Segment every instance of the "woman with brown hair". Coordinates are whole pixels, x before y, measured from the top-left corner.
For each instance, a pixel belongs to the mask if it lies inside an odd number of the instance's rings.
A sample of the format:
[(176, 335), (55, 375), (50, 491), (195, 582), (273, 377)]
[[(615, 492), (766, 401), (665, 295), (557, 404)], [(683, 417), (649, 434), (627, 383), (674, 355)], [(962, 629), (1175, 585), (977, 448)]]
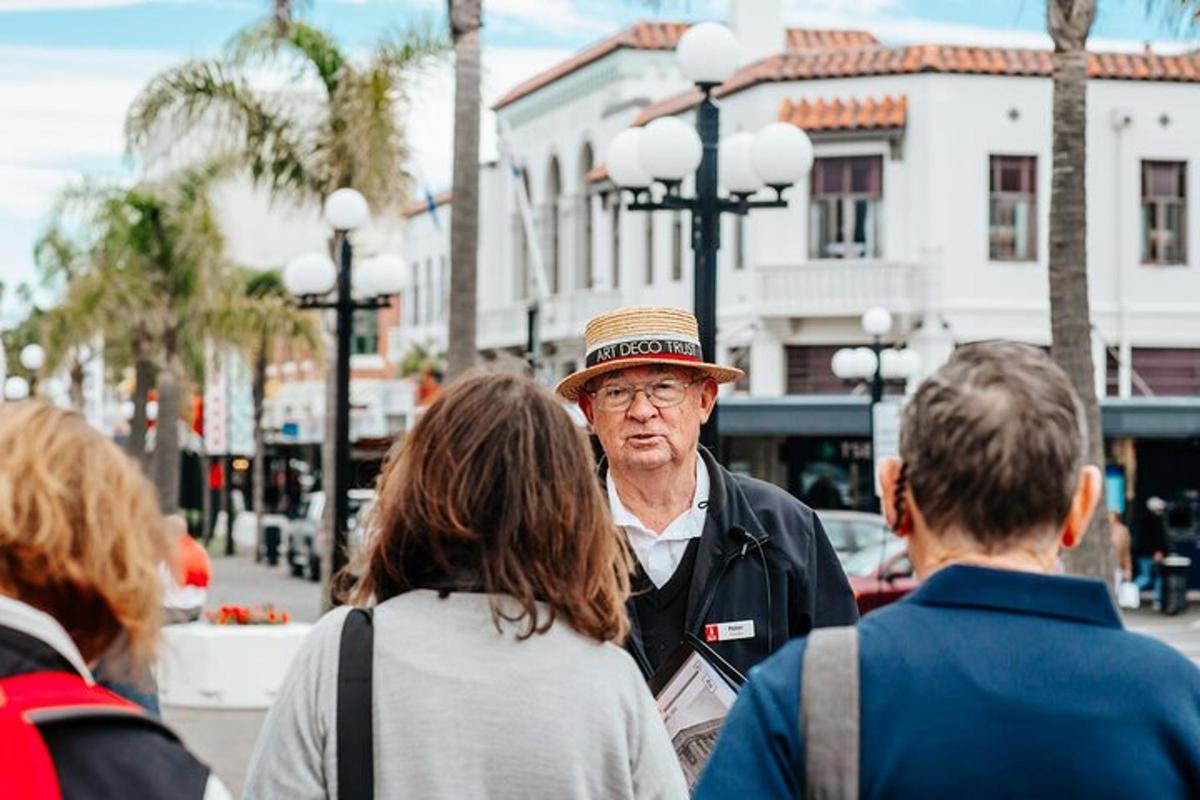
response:
[(77, 415), (37, 401), (0, 404), (0, 797), (65, 797), (212, 798), (229, 797), (223, 786), (171, 734), (135, 705), (98, 686), (91, 670), (102, 655), (113, 670), (123, 667), (130, 677), (146, 673), (158, 640), (161, 587), (159, 568), (167, 556), (167, 540), (152, 486), (125, 454)]
[(318, 623), (296, 660), (261, 733), (247, 780), (247, 798), (395, 797), (448, 798), (650, 798), (687, 796), (684, 779), (640, 672), (618, 644), (628, 631), (624, 607), (631, 561), (609, 517), (585, 439), (555, 399), (523, 377), (479, 374), (453, 384), (434, 402), (386, 465), (381, 476), (357, 602), (370, 610), (337, 609)]

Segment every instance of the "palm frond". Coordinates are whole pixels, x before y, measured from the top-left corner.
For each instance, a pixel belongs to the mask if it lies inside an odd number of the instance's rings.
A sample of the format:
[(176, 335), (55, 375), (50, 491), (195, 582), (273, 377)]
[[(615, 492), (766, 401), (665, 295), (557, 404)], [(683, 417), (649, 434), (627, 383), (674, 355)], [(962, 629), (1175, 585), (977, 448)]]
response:
[(372, 54), (372, 63), (390, 71), (395, 75), (406, 75), (417, 69), (431, 65), (451, 52), (452, 46), (448, 32), (444, 27), (427, 21), (411, 24), (407, 28), (390, 30), (377, 44)]
[(322, 31), (305, 23), (291, 21), (282, 35), (279, 28), (272, 22), (246, 28), (236, 34), (226, 47), (229, 63), (241, 67), (252, 63), (273, 61), (282, 53), (286, 53), (296, 59), (303, 70), (315, 73), (329, 96), (335, 92), (343, 69), (348, 61), (333, 39)]
[[(243, 76), (231, 73), (223, 63), (208, 61), (193, 61), (159, 75), (151, 81), (130, 107), (125, 126), (127, 146), (132, 150), (146, 145), (155, 137), (177, 143), (188, 139), (183, 135), (196, 130), (211, 138), (209, 152), (233, 153), (248, 168), (255, 183), (267, 186), (272, 194), (309, 199), (315, 192), (307, 163), (311, 158), (300, 141), (302, 126), (284, 110), (253, 91)], [(163, 135), (165, 126), (173, 126), (172, 136)]]
[(1145, 11), (1148, 19), (1156, 19), (1165, 34), (1186, 39), (1200, 35), (1200, 0), (1145, 0)]

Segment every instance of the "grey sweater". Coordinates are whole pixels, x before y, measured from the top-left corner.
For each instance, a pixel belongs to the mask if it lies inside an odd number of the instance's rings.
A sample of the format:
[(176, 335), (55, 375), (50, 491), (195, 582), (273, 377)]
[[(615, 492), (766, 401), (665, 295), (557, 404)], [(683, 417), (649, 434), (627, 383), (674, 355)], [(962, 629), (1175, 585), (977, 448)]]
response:
[[(455, 593), (441, 600), (435, 592), (420, 589), (394, 598), (376, 607), (373, 676), (375, 788), (377, 798), (605, 798), (686, 798), (684, 778), (645, 683), (630, 656), (616, 645), (596, 643), (557, 621), (547, 633), (519, 642), (510, 624), (502, 635), (494, 627), (486, 594)], [(296, 658), (260, 734), (247, 776), (245, 797), (272, 800), (336, 797), (336, 693), (338, 646), (346, 608), (328, 613), (314, 628)]]

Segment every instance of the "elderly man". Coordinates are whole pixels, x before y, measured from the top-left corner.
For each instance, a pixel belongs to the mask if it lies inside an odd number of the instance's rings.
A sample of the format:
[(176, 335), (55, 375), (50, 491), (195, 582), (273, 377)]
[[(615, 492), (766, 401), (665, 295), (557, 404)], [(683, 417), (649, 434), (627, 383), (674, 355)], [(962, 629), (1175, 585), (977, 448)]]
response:
[(845, 625), (857, 620), (856, 602), (834, 551), (813, 511), (776, 486), (728, 472), (698, 443), (700, 428), (713, 412), (718, 384), (738, 379), (740, 370), (703, 362), (696, 320), (690, 313), (672, 308), (640, 307), (620, 310), (594, 318), (586, 328), (586, 368), (564, 379), (555, 390), (563, 397), (578, 403), (606, 453), (601, 467), (615, 522), (623, 530), (638, 561), (634, 598), (629, 602), (632, 630), (628, 647), (648, 678), (654, 674), (689, 633), (697, 635), (742, 674), (792, 637), (806, 633), (815, 626)]

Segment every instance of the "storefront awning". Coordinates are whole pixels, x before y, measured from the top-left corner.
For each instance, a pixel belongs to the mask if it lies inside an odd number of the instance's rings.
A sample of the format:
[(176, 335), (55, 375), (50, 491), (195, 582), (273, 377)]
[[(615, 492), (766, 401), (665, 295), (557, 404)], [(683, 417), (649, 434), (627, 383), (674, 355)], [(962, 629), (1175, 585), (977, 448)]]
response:
[[(869, 433), (868, 398), (863, 396), (804, 395), (767, 398), (739, 396), (722, 398), (718, 401), (720, 435), (725, 436), (854, 436), (867, 437)], [(1140, 397), (1127, 399), (1105, 398), (1101, 401), (1102, 424), (1106, 438), (1123, 437), (1177, 439), (1200, 437), (1200, 397)]]

